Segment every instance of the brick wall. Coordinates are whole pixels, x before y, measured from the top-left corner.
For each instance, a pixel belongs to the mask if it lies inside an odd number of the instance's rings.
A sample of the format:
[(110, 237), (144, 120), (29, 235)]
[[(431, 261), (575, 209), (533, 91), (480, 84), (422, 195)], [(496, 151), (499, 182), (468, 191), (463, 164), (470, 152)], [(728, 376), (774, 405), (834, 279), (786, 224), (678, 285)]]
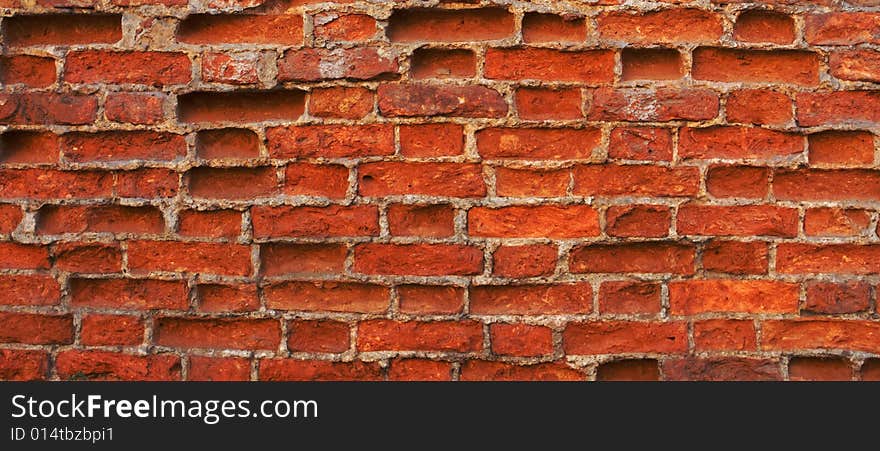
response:
[(880, 325), (876, 309), (880, 248), (877, 229), (880, 180), (876, 135), (880, 121), (880, 3), (875, 0), (642, 2), (510, 1), (108, 0), (3, 0), (0, 73), (0, 379), (311, 380), (880, 379)]

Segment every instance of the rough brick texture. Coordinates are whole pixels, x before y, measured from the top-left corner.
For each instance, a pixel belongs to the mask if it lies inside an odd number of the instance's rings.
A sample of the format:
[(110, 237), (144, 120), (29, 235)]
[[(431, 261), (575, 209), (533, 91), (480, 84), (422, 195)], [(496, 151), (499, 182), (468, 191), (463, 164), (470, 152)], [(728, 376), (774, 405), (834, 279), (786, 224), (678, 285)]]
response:
[(530, 2), (490, 0), (0, 1), (0, 380), (875, 380), (880, 378), (880, 235), (880, 14), (877, 0), (547, 1)]

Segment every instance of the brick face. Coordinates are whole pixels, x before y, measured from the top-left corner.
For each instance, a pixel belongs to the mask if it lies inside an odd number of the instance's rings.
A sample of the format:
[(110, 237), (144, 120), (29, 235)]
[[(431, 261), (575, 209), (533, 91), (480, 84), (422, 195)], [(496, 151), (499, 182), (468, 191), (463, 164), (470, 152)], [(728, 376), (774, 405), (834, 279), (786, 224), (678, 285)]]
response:
[(880, 378), (877, 335), (880, 199), (880, 15), (877, 0), (589, 2), (263, 0), (2, 0), (0, 69), (0, 380), (779, 380), (871, 380)]

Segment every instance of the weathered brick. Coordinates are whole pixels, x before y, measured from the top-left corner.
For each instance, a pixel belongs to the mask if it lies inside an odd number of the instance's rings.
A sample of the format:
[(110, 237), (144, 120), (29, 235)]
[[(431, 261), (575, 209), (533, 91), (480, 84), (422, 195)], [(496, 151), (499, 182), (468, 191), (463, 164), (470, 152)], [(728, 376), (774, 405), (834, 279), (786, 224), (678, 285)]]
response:
[(687, 349), (687, 328), (684, 322), (666, 322), (602, 321), (600, 322), (574, 323), (568, 324), (563, 333), (563, 346), (567, 354), (574, 355), (585, 355), (631, 353), (684, 353)]
[(481, 249), (472, 246), (445, 244), (406, 244), (402, 245), (373, 243), (357, 245), (354, 250), (354, 271), (359, 273), (370, 274), (440, 276), (445, 275), (474, 275), (480, 273), (483, 268), (483, 254)]
[(487, 286), (475, 286), (470, 289), (470, 312), (477, 314), (508, 314), (531, 315), (566, 314), (588, 313), (592, 312), (592, 287), (587, 283), (567, 284)]
[(514, 206), (498, 208), (475, 207), (468, 211), (468, 234), (472, 236), (497, 237), (532, 237), (573, 238), (597, 236), (599, 232), (598, 214), (593, 207), (578, 205), (570, 206)]
[(576, 273), (654, 273), (693, 274), (694, 268), (695, 248), (691, 245), (683, 243), (661, 242), (648, 242), (646, 243), (636, 243), (587, 245), (574, 248), (571, 253), (570, 260), (570, 271)]
[(266, 286), (263, 290), (268, 308), (283, 310), (322, 311), (377, 313), (385, 311), (390, 305), (388, 288), (382, 286), (342, 282), (324, 281), (307, 282), (284, 282)]

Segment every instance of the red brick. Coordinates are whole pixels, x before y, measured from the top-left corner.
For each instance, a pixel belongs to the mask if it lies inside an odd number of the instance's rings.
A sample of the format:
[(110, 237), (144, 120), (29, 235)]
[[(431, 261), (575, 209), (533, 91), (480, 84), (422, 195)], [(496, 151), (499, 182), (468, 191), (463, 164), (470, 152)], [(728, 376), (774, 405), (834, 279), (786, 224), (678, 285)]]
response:
[(715, 42), (719, 40), (723, 32), (722, 20), (719, 15), (698, 9), (676, 8), (648, 12), (640, 14), (623, 11), (606, 12), (599, 15), (597, 19), (599, 35), (604, 40), (614, 42), (626, 42), (630, 44), (691, 43)]
[(712, 158), (719, 158), (741, 160), (770, 160), (791, 157), (803, 152), (805, 148), (804, 137), (800, 135), (759, 128), (728, 126), (715, 126), (704, 128), (683, 128), (680, 133), (679, 146), (679, 156), (683, 158), (705, 159)]
[(766, 274), (768, 270), (768, 262), (769, 258), (767, 244), (762, 242), (743, 242), (714, 240), (709, 242), (704, 246), (702, 264), (707, 271), (713, 271), (736, 274)]
[(462, 155), (464, 147), (463, 129), (460, 124), (439, 124), (403, 125), (399, 126), (400, 151), (403, 156), (410, 157), (428, 157)]
[(203, 81), (241, 85), (259, 83), (259, 78), (258, 67), (260, 59), (260, 54), (253, 52), (244, 52), (242, 53), (207, 53), (202, 56), (201, 61), (201, 77)]
[(609, 207), (606, 213), (606, 231), (609, 235), (619, 237), (663, 237), (668, 235), (671, 221), (671, 213), (668, 207), (656, 205), (622, 205)]
[(97, 116), (98, 104), (97, 99), (94, 95), (78, 94), (63, 94), (48, 92), (27, 92), (12, 94), (0, 94), (0, 124), (27, 125), (80, 125), (93, 123)]
[(876, 126), (880, 121), (880, 92), (872, 91), (835, 91), (833, 92), (807, 92), (798, 94), (796, 98), (797, 116), (797, 121), (799, 125), (807, 127), (812, 126), (820, 126), (841, 125), (850, 127), (854, 125)]
[(397, 10), (391, 15), (386, 32), (391, 42), (414, 42), (423, 41), (446, 42), (465, 42), (503, 39), (513, 35), (515, 26), (513, 15), (505, 9), (497, 8), (482, 8), (478, 9), (454, 10), (430, 9), (411, 9)]
[(397, 236), (448, 237), (454, 233), (454, 225), (455, 211), (450, 205), (412, 205), (394, 204), (389, 207), (387, 214), (390, 233)]
[(786, 94), (770, 90), (757, 89), (753, 90), (740, 90), (731, 92), (728, 96), (726, 106), (726, 115), (729, 123), (739, 123), (765, 125), (783, 125), (788, 124), (793, 120), (792, 101)]
[(318, 117), (330, 117), (352, 119), (360, 119), (372, 112), (374, 103), (373, 92), (366, 88), (352, 87), (334, 87), (330, 88), (317, 88), (310, 91), (309, 114)]
[(606, 50), (562, 51), (553, 49), (533, 48), (523, 48), (505, 49), (491, 48), (486, 51), (484, 71), (486, 78), (506, 80), (523, 80), (528, 79), (548, 81), (563, 81), (593, 83), (611, 82), (613, 78), (614, 62), (614, 53)]
[(288, 349), (294, 352), (309, 352), (340, 353), (350, 350), (350, 328), (348, 324), (341, 322), (320, 320), (316, 321), (300, 320), (289, 324), (289, 330)]
[(802, 319), (800, 320), (768, 320), (763, 322), (762, 329), (762, 349), (767, 350), (785, 351), (819, 349), (836, 349), (876, 353), (880, 347), (876, 338), (880, 330), (880, 324), (872, 321), (858, 320), (838, 320)]
[(880, 246), (872, 245), (846, 244), (830, 244), (826, 245), (816, 244), (785, 243), (778, 246), (777, 257), (777, 270), (782, 273), (836, 273), (859, 274), (870, 274), (880, 270)]
[(647, 282), (621, 281), (608, 281), (601, 284), (599, 292), (599, 311), (604, 314), (655, 314), (660, 312), (661, 304), (661, 288), (659, 284)]
[(696, 351), (756, 351), (756, 333), (754, 322), (750, 320), (711, 319), (694, 322), (694, 342)]
[(138, 355), (132, 355), (101, 351), (66, 350), (59, 353), (56, 362), (56, 370), (61, 380), (135, 381), (170, 381), (181, 380), (181, 365), (179, 356), (168, 354)]
[(275, 158), (306, 158), (315, 157), (336, 158), (390, 155), (394, 153), (394, 134), (393, 127), (385, 124), (356, 126), (332, 125), (319, 125), (292, 127), (282, 127), (268, 128), (266, 132), (270, 157)]
[(553, 343), (552, 330), (546, 327), (523, 324), (494, 323), (490, 325), (490, 330), (493, 354), (527, 357), (551, 354), (553, 350)]
[(0, 204), (0, 233), (8, 234), (14, 231), (22, 220), (24, 216), (20, 206), (11, 204)]
[(583, 42), (586, 38), (586, 29), (584, 19), (576, 16), (563, 16), (551, 14), (528, 13), (523, 17), (522, 24), (522, 28), (523, 38), (526, 43), (543, 43), (548, 42), (571, 43), (578, 43)]
[(189, 272), (246, 276), (251, 274), (250, 246), (234, 244), (200, 243), (187, 243), (167, 241), (130, 241), (127, 248), (129, 270), (135, 273), (148, 273), (154, 271)]
[(875, 151), (874, 136), (871, 132), (853, 131), (836, 131), (832, 130), (808, 135), (809, 149), (809, 160), (811, 165), (820, 165), (824, 164), (854, 166), (869, 166), (873, 164)]
[(74, 328), (72, 315), (53, 315), (5, 312), (0, 312), (0, 342), (5, 343), (40, 344), (69, 344), (73, 342)]
[(141, 319), (134, 316), (107, 315), (92, 314), (83, 317), (81, 327), (80, 342), (85, 345), (90, 346), (137, 345), (144, 341), (144, 325)]
[(234, 120), (238, 122), (258, 122), (270, 120), (286, 120), (295, 121), (303, 114), (305, 107), (305, 92), (297, 90), (281, 91), (198, 92), (193, 92), (178, 96), (178, 117), (181, 122), (191, 123), (227, 121)]
[(342, 244), (306, 244), (274, 243), (261, 246), (261, 269), (264, 276), (276, 276), (295, 273), (335, 273), (339, 274), (343, 273), (347, 250), (346, 246)]
[(483, 179), (481, 166), (477, 164), (443, 163), (378, 162), (361, 164), (358, 169), (358, 179), (359, 193), (363, 196), (377, 197), (399, 195), (416, 195), (462, 197), (483, 197), (486, 193), (486, 187)]
[(55, 83), (56, 79), (56, 64), (54, 58), (41, 57), (28, 55), (12, 55), (0, 57), (0, 82), (8, 85), (17, 84), (23, 84), (33, 88), (40, 88), (47, 87)]
[(56, 205), (45, 205), (38, 212), (36, 223), (36, 233), (42, 234), (85, 233), (92, 232), (96, 233), (133, 234), (159, 234), (164, 230), (164, 219), (161, 211), (152, 206), (136, 207), (117, 205), (76, 206)]
[(495, 167), (496, 191), (499, 196), (512, 197), (561, 197), (566, 195), (570, 181), (570, 173), (569, 169), (551, 170), (518, 169), (505, 167)]
[(624, 48), (621, 53), (622, 68), (621, 79), (625, 81), (640, 80), (671, 80), (680, 79), (684, 74), (683, 60), (678, 50), (657, 48), (656, 49)]
[(146, 131), (115, 131), (111, 132), (87, 133), (70, 133), (61, 136), (61, 147), (65, 159), (74, 162), (99, 162), (136, 160), (159, 161), (169, 161), (184, 157), (186, 153), (186, 143), (183, 135)]
[(398, 359), (393, 361), (388, 373), (388, 379), (394, 381), (451, 381), (451, 364), (446, 362), (418, 359)]
[(423, 322), (410, 321), (402, 322), (382, 319), (365, 321), (358, 324), (357, 348), (362, 352), (381, 351), (429, 351), (433, 350), (442, 351), (467, 352), (479, 351), (482, 347), (483, 338), (482, 331), (482, 324), (474, 321), (463, 321), (459, 322), (447, 321)]
[(235, 285), (204, 284), (198, 285), (197, 289), (199, 304), (199, 310), (203, 312), (240, 312), (255, 311), (260, 308), (260, 303), (258, 297), (256, 286), (247, 284)]
[(789, 360), (789, 380), (794, 381), (851, 381), (853, 377), (853, 370), (852, 365), (849, 361), (839, 358), (826, 358), (796, 357)]
[(234, 158), (254, 158), (259, 157), (260, 153), (259, 146), (259, 139), (256, 133), (250, 130), (245, 129), (225, 128), (226, 129), (206, 130), (199, 131), (196, 138), (196, 152), (200, 158), (209, 159)]
[(22, 15), (5, 18), (4, 23), (4, 33), (5, 43), (12, 47), (47, 45), (67, 45), (105, 43), (110, 44), (115, 43), (122, 38), (122, 16), (117, 14), (59, 14), (57, 15)]
[(144, 84), (156, 86), (183, 84), (188, 83), (191, 79), (191, 62), (185, 54), (173, 52), (119, 52), (84, 50), (67, 53), (63, 78), (67, 83), (103, 83), (126, 84)]
[(542, 206), (513, 206), (498, 208), (474, 207), (468, 211), (468, 234), (472, 236), (497, 237), (525, 237), (573, 238), (597, 236), (600, 234), (598, 213), (592, 207), (581, 205), (557, 206), (546, 205)]
[(137, 197), (141, 198), (164, 197), (172, 197), (176, 195), (179, 184), (179, 175), (175, 172), (164, 169), (142, 169), (130, 171), (120, 172), (116, 174), (116, 185), (115, 189), (116, 195), (123, 197)]
[(460, 312), (463, 307), (463, 301), (464, 291), (462, 288), (450, 286), (437, 286), (406, 285), (397, 287), (397, 291), (399, 299), (399, 308), (401, 312), (412, 314), (451, 314)]
[(380, 113), (386, 117), (447, 116), (455, 117), (490, 118), (502, 117), (507, 114), (508, 106), (502, 95), (497, 91), (487, 87), (474, 85), (468, 86), (461, 86), (415, 83), (406, 83), (402, 84), (383, 84), (378, 87), (378, 105)]
[(314, 32), (316, 38), (323, 39), (330, 41), (364, 41), (369, 40), (375, 36), (377, 32), (377, 27), (376, 20), (370, 16), (362, 14), (345, 14), (341, 15), (334, 13), (317, 14), (314, 18), (315, 27)]
[(798, 170), (779, 170), (775, 173), (773, 183), (773, 192), (778, 199), (787, 200), (816, 200), (875, 201), (880, 198), (880, 172), (873, 170), (832, 170), (800, 169)]
[(328, 281), (319, 281), (307, 282), (285, 282), (266, 286), (263, 290), (267, 307), (272, 309), (285, 310), (375, 313), (387, 311), (389, 305), (389, 289), (384, 286), (353, 283)]
[(33, 351), (9, 349), (0, 349), (0, 380), (7, 381), (28, 381), (45, 380), (47, 376), (49, 363), (48, 354), (42, 351)]
[(719, 107), (719, 96), (714, 91), (703, 89), (677, 89), (669, 88), (651, 89), (641, 88), (623, 89), (601, 88), (594, 91), (587, 116), (589, 120), (604, 121), (663, 122), (677, 120), (695, 121), (712, 119), (718, 115)]
[(240, 200), (274, 196), (279, 190), (275, 167), (237, 168), (217, 168), (201, 167), (192, 169), (188, 174), (188, 185), (190, 193), (194, 198), (223, 199)]
[(871, 296), (871, 288), (869, 284), (862, 282), (833, 283), (829, 282), (811, 282), (806, 285), (806, 302), (803, 309), (810, 312), (825, 314), (841, 314), (862, 312), (869, 308)]
[(193, 210), (184, 210), (179, 213), (178, 232), (181, 236), (198, 237), (221, 238), (234, 238), (239, 236), (241, 232), (241, 212), (230, 210), (198, 211)]
[(174, 281), (139, 279), (96, 279), (74, 278), (69, 281), (70, 300), (71, 304), (76, 307), (82, 306), (86, 307), (120, 309), (149, 310), (156, 309), (187, 310), (189, 303), (186, 283), (182, 281)]
[(426, 79), (435, 78), (439, 79), (452, 78), (470, 78), (476, 76), (476, 58), (473, 50), (460, 49), (418, 48), (414, 51), (411, 58), (411, 76), (415, 79)]
[(660, 380), (659, 366), (657, 360), (647, 359), (631, 359), (629, 360), (621, 360), (604, 363), (597, 367), (596, 381), (656, 381)]
[(4, 275), (0, 277), (0, 292), (5, 293), (0, 300), (0, 305), (30, 305), (34, 306), (55, 305), (60, 304), (61, 298), (61, 291), (58, 282), (49, 276), (39, 275)]
[(591, 128), (577, 129), (528, 128), (524, 129), (504, 128), (487, 128), (475, 133), (478, 150), (481, 156), (488, 159), (560, 160), (579, 159), (587, 159), (591, 157), (594, 149), (600, 144), (601, 134), (599, 130)]
[(460, 380), (465, 381), (585, 381), (585, 375), (561, 362), (540, 363), (528, 365), (520, 365), (502, 362), (469, 360), (462, 364)]
[(546, 315), (569, 314), (584, 314), (592, 312), (592, 289), (589, 283), (572, 283), (574, 284), (537, 285), (475, 286), (470, 289), (470, 312), (474, 314), (501, 315)]
[(49, 269), (49, 256), (47, 248), (37, 245), (20, 244), (11, 242), (0, 242), (0, 268), (5, 269)]
[(815, 14), (807, 15), (805, 19), (805, 39), (809, 44), (820, 45), (846, 45), (866, 43), (876, 44), (880, 42), (880, 14), (872, 12), (831, 12), (833, 13)]
[(483, 254), (481, 249), (474, 247), (462, 245), (432, 244), (412, 244), (398, 245), (390, 244), (371, 243), (355, 246), (353, 271), (365, 274), (407, 275), (435, 276), (448, 275), (475, 275), (483, 271)]
[(769, 169), (760, 167), (738, 166), (713, 166), (708, 169), (706, 182), (707, 190), (712, 196), (720, 198), (736, 197), (743, 198), (754, 198), (761, 199), (766, 197), (769, 191)]
[(571, 252), (570, 261), (570, 271), (574, 273), (654, 273), (693, 274), (694, 266), (695, 250), (693, 246), (685, 243), (663, 242), (647, 242), (642, 243), (607, 244), (589, 245), (574, 248)]
[(744, 381), (766, 381), (783, 380), (778, 361), (746, 358), (727, 357), (725, 358), (694, 358), (667, 360), (663, 362), (663, 372), (666, 380), (677, 381), (727, 381), (731, 380)]
[(180, 348), (206, 348), (227, 349), (276, 350), (280, 341), (281, 331), (280, 325), (277, 320), (269, 319), (204, 319), (182, 318), (156, 318), (154, 328), (154, 340), (159, 345)]
[(734, 26), (733, 35), (736, 40), (744, 42), (786, 44), (792, 43), (795, 38), (794, 20), (788, 15), (770, 10), (755, 9), (742, 12), (737, 18)]
[(573, 355), (613, 354), (630, 353), (684, 353), (687, 349), (687, 325), (683, 322), (618, 322), (604, 321), (606, 322), (569, 323), (563, 333), (563, 344), (566, 354)]
[(37, 163), (58, 163), (60, 154), (60, 137), (52, 132), (40, 132), (8, 130), (0, 136), (0, 148), (2, 152), (0, 159), (3, 163)]
[(530, 88), (526, 87), (517, 89), (516, 94), (516, 104), (519, 117), (528, 120), (555, 120), (578, 119), (583, 118), (581, 93), (579, 88)]
[(880, 82), (880, 52), (864, 49), (858, 49), (831, 53), (829, 61), (830, 71), (833, 76), (839, 79), (853, 81), (875, 82)]
[(520, 278), (549, 276), (554, 273), (558, 256), (558, 251), (554, 245), (525, 245), (513, 246), (500, 246), (493, 254), (493, 275), (512, 278)]
[(816, 236), (858, 236), (866, 233), (871, 222), (870, 214), (867, 210), (832, 208), (811, 208), (806, 210), (804, 221), (804, 230), (807, 235)]
[(252, 207), (252, 218), (255, 237), (260, 238), (283, 237), (328, 237), (361, 236), (377, 236), (379, 232), (378, 217), (378, 211), (375, 206), (356, 206), (344, 207), (335, 205), (326, 207), (285, 207)]
[(382, 380), (382, 372), (377, 362), (362, 362), (358, 361), (350, 362), (315, 361), (287, 359), (266, 359), (259, 362), (259, 377), (261, 381), (375, 381)]
[(872, 358), (865, 360), (860, 370), (861, 374), (861, 380), (866, 381), (876, 381), (880, 380), (880, 359)]
[(578, 166), (573, 169), (574, 183), (574, 194), (588, 196), (649, 196), (666, 197), (689, 196), (695, 195), (699, 189), (700, 177), (699, 170), (694, 167), (664, 167), (644, 165), (588, 165)]
[(302, 82), (319, 81), (330, 79), (346, 79), (363, 80), (395, 78), (398, 74), (399, 68), (396, 55), (389, 50), (369, 47), (323, 49), (319, 48), (309, 48), (289, 50), (278, 60), (278, 82), (298, 81)]
[(698, 48), (693, 51), (693, 64), (692, 75), (695, 79), (728, 82), (756, 82), (785, 83), (809, 86), (817, 85), (819, 80), (819, 59), (817, 54), (811, 52), (788, 50), (774, 50), (770, 51), (712, 48)]
[(738, 236), (768, 236), (795, 237), (798, 232), (799, 213), (797, 209), (767, 205), (721, 206), (717, 206), (688, 203), (679, 208), (677, 219), (677, 231), (683, 235)]
[(122, 264), (122, 253), (118, 245), (114, 244), (90, 243), (56, 243), (52, 249), (54, 261), (54, 267), (63, 271), (85, 273), (105, 273), (120, 272)]
[(303, 41), (303, 21), (300, 15), (285, 15), (219, 14), (215, 15), (207, 14), (189, 14), (180, 24), (176, 33), (177, 40), (184, 43), (195, 44), (218, 44), (222, 43), (235, 44), (271, 44), (300, 45)]
[(710, 280), (695, 280), (670, 282), (669, 287), (670, 313), (674, 315), (690, 315), (714, 312), (768, 313), (796, 313), (798, 308), (800, 288), (798, 284), (774, 281), (752, 280), (727, 280), (714, 279)]
[(164, 105), (166, 97), (163, 93), (120, 92), (108, 94), (104, 107), (105, 118), (110, 121), (142, 125), (153, 125), (162, 122), (164, 118)]
[(644, 127), (616, 127), (611, 133), (608, 154), (610, 158), (618, 159), (660, 161), (670, 161), (672, 157), (672, 134), (671, 129)]
[(191, 381), (246, 381), (250, 380), (250, 361), (243, 358), (217, 358), (197, 356), (190, 356), (189, 368), (187, 379)]
[(346, 167), (339, 165), (317, 165), (306, 163), (289, 164), (285, 169), (285, 176), (283, 190), (285, 194), (297, 196), (301, 195), (310, 196), (320, 196), (337, 199), (344, 198), (347, 192), (349, 171)]

